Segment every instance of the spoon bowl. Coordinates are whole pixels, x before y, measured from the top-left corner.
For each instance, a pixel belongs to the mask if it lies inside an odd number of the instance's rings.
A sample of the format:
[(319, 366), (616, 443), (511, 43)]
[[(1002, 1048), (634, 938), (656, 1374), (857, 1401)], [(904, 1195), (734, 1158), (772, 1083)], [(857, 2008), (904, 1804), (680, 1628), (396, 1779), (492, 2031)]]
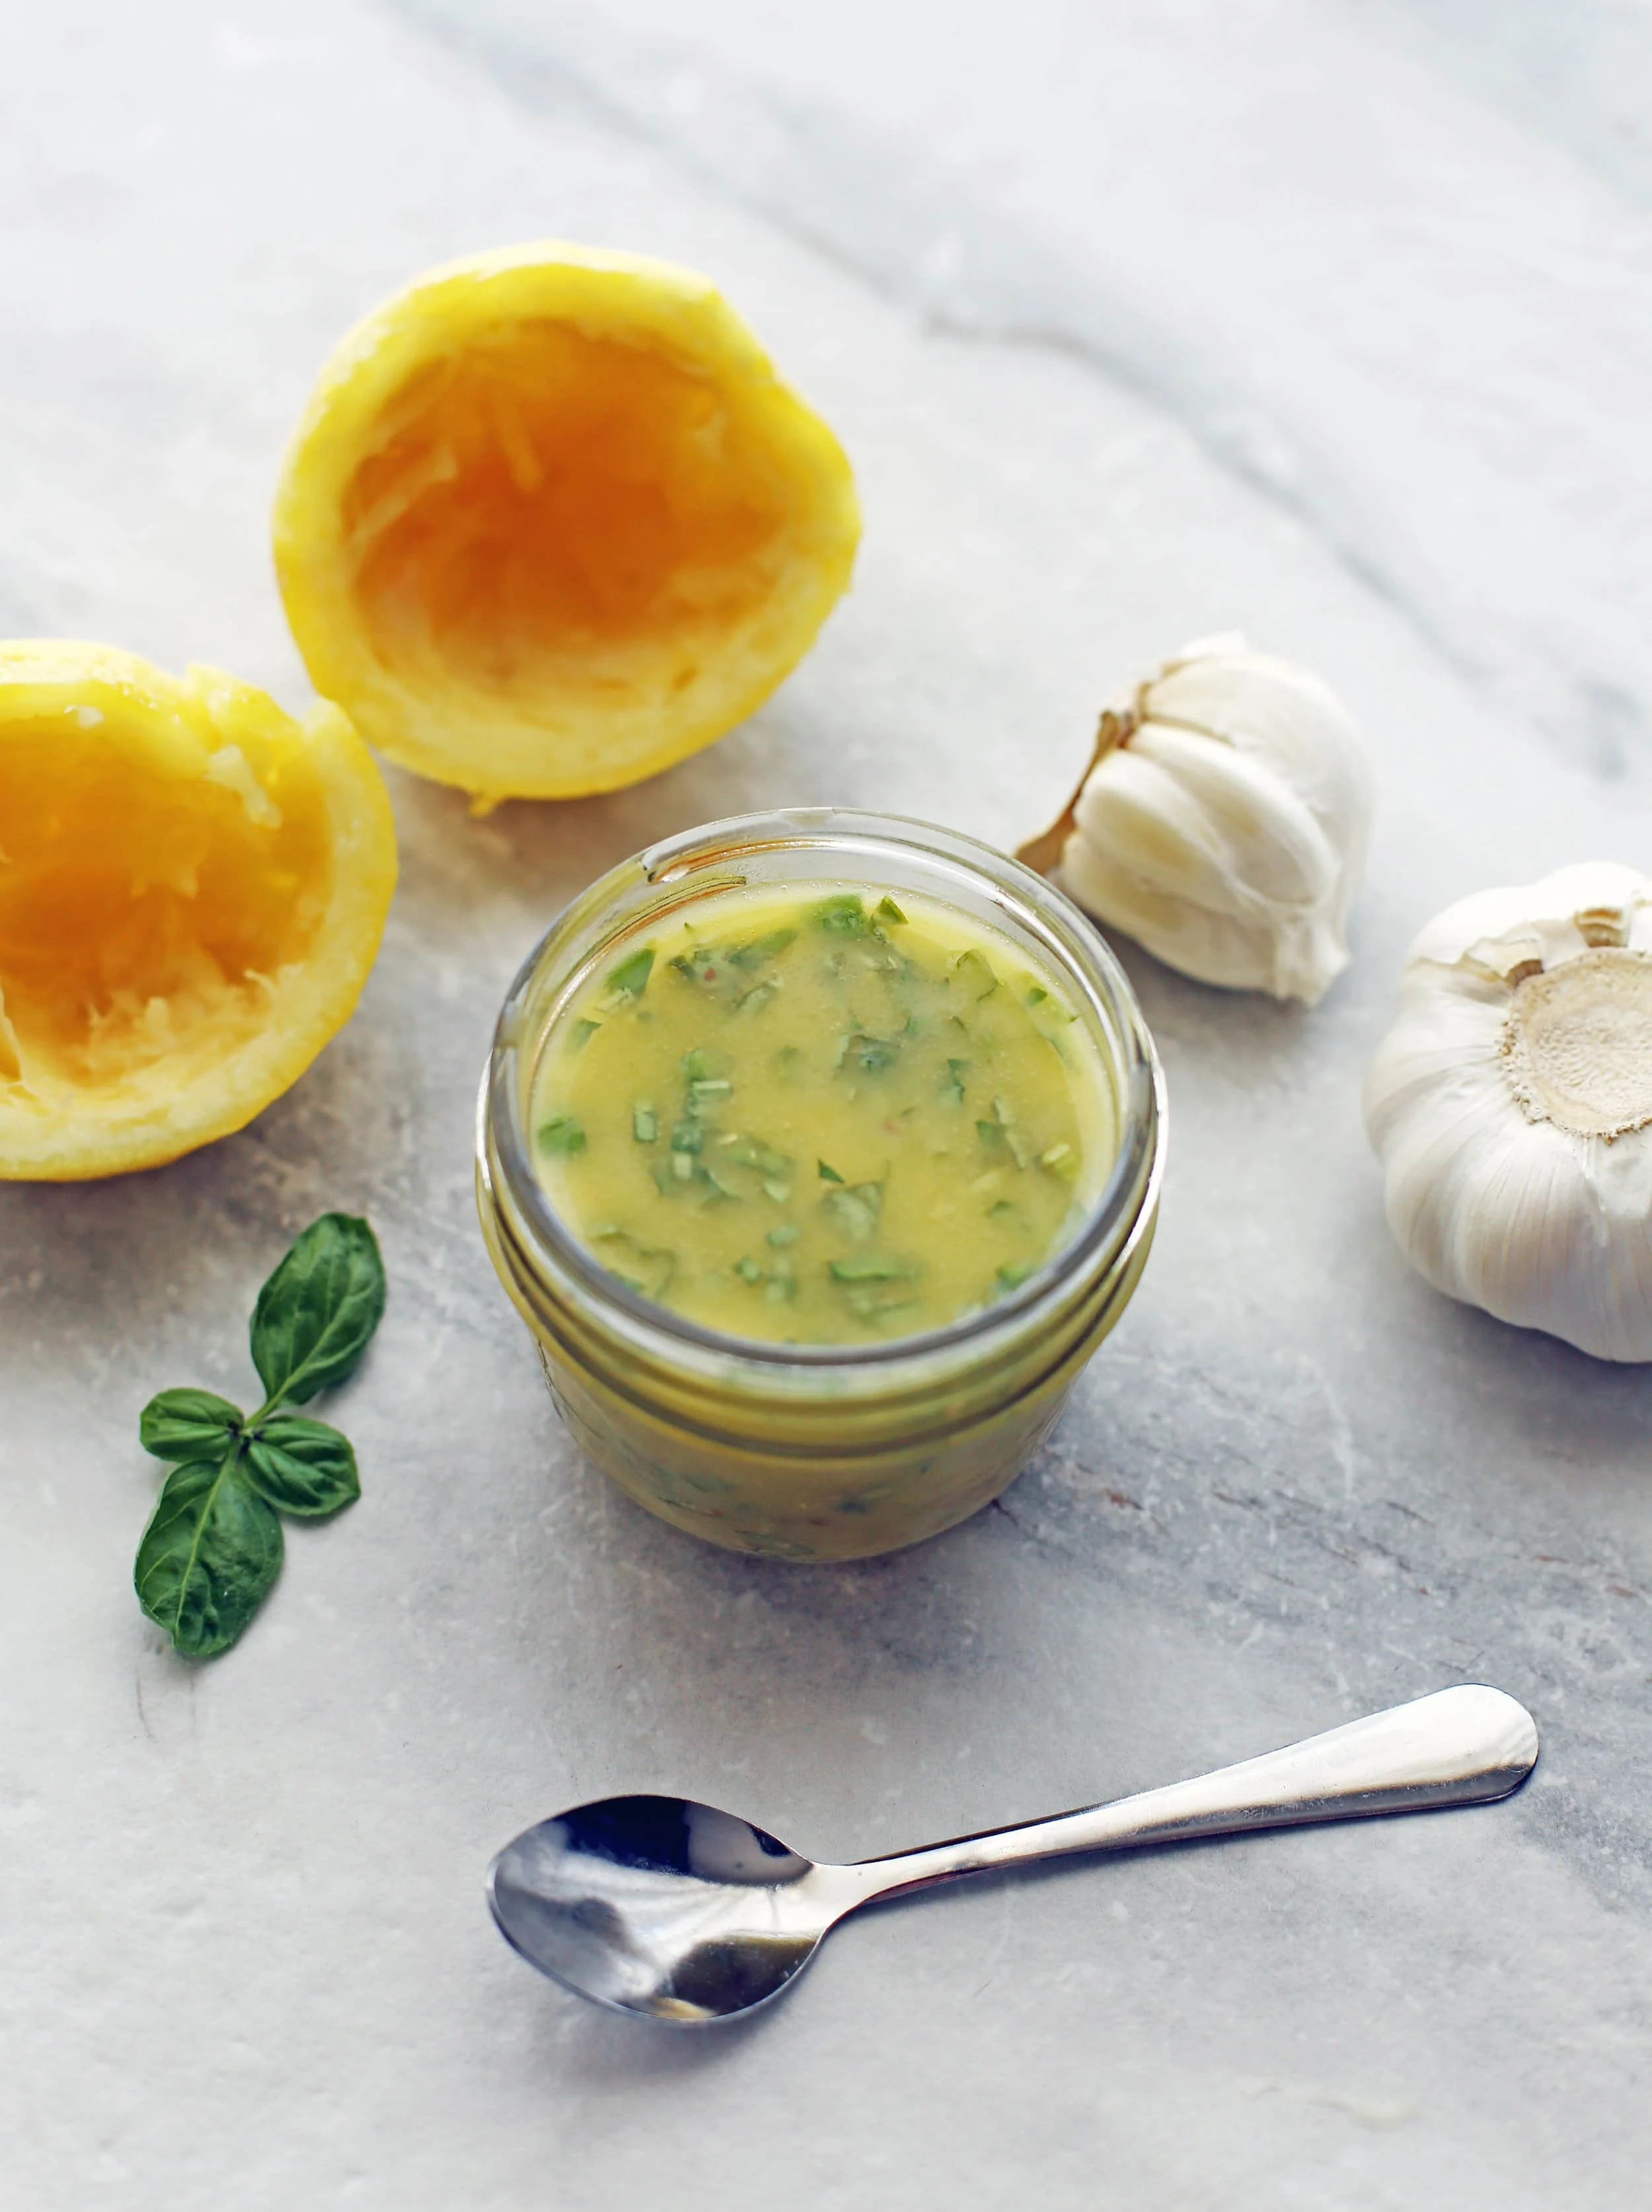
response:
[(733, 2019), (770, 2002), (793, 1983), (838, 1918), (870, 1899), (1060, 1854), (1152, 1844), (1268, 1827), (1485, 1802), (1509, 1795), (1526, 1779), (1539, 1753), (1533, 1717), (1513, 1698), (1486, 1686), (1461, 1685), (1212, 1773), (1096, 1807), (847, 1866), (814, 1864), (749, 1820), (694, 1801), (657, 1796), (619, 1796), (580, 1806), (528, 1828), (495, 1857), (489, 1882), (491, 1909), (504, 1937), (531, 1964), (577, 1994), (614, 2009), (685, 2024)]
[(779, 1994), (806, 1965), (838, 1911), (829, 1909), (823, 1870), (750, 1822), (713, 1807), (671, 1796), (634, 1796), (595, 1802), (538, 1823), (507, 1844), (493, 1863), (489, 1893), (495, 1921), (507, 1941), (529, 1961), (570, 1989), (610, 2008), (683, 2021), (702, 2021), (750, 2011)]

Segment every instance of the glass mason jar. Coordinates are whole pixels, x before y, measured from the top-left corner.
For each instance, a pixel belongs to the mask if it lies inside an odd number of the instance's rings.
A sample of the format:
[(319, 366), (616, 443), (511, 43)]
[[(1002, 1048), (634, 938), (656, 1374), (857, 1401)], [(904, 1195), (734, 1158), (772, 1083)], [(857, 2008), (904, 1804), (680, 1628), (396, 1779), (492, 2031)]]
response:
[[(1014, 1479), (1054, 1422), (1081, 1369), (1125, 1309), (1145, 1263), (1155, 1223), (1164, 1152), (1163, 1078), (1129, 983), (1099, 936), (1069, 902), (1038, 876), (976, 841), (921, 822), (833, 809), (799, 809), (720, 822), (659, 843), (606, 874), (560, 915), (519, 973), (501, 1012), (480, 1100), (477, 1183), (483, 1235), (502, 1281), (538, 1342), (555, 1401), (586, 1455), (640, 1504), (680, 1528), (736, 1550), (798, 1560), (839, 1560), (884, 1553), (932, 1536), (985, 1506)], [(926, 894), (999, 932), (1061, 981), (1111, 1082), (1119, 1150), (1109, 1176), (1072, 1241), (1022, 1287), (949, 1326), (870, 1346), (793, 1346), (736, 1338), (699, 1326), (639, 1296), (596, 1261), (561, 1222), (535, 1172), (529, 1144), (530, 1100), (539, 1056), (560, 1009), (620, 943), (731, 888), (828, 880), (878, 892)]]

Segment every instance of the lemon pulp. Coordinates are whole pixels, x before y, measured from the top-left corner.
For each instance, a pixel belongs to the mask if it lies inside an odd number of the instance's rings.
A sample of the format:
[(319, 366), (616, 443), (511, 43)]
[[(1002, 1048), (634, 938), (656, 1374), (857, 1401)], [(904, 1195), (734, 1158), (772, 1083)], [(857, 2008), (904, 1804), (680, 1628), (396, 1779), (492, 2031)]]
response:
[(774, 580), (787, 519), (785, 495), (760, 446), (711, 384), (641, 349), (550, 325), (529, 325), (477, 349), (398, 399), (394, 429), (356, 471), (345, 494), (344, 519), (355, 563), (357, 603), (375, 648), (389, 666), (441, 665), (474, 684), (533, 696), (547, 685), (600, 691), (605, 647), (647, 647), (679, 692), (695, 683), (701, 641), (757, 605)]

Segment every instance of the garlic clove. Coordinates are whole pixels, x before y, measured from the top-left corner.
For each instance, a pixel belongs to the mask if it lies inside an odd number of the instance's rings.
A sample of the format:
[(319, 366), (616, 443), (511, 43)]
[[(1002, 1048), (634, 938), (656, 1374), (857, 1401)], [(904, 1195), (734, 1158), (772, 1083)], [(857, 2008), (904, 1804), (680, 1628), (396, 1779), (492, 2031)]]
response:
[(1309, 906), (1335, 896), (1339, 858), (1307, 805), (1254, 759), (1197, 734), (1153, 720), (1144, 723), (1114, 759), (1108, 775), (1090, 778), (1075, 811), (1076, 834), (1128, 868), (1133, 859), (1163, 888), (1220, 912), (1250, 916), (1271, 905)]
[(1151, 686), (1151, 713), (1156, 720), (1176, 722), (1218, 738), (1266, 768), (1303, 801), (1334, 844), (1362, 858), (1375, 792), (1369, 755), (1352, 717), (1322, 680), (1283, 659), (1249, 651), (1240, 641), (1217, 658), (1204, 656), (1176, 662)]
[[(1118, 870), (1093, 847), (1078, 841), (1061, 872), (1066, 886), (1078, 903), (1155, 952), (1156, 957), (1194, 979), (1234, 988), (1272, 990), (1280, 963), (1277, 933), (1268, 920), (1245, 924), (1231, 915), (1212, 912)], [(1326, 949), (1318, 947), (1305, 956), (1309, 971), (1315, 973)]]
[(1449, 908), (1421, 931), (1408, 956), (1396, 1018), (1371, 1066), (1364, 1096), (1367, 1128), (1383, 1167), (1388, 1219), (1402, 1249), (1434, 1286), (1514, 1324), (1543, 1329), (1603, 1358), (1652, 1360), (1652, 879), (1611, 863), (1564, 869), (1534, 886), (1483, 893)]
[(1372, 798), (1370, 765), (1353, 721), (1320, 679), (1225, 635), (1187, 647), (1102, 717), (1092, 763), (1073, 801), (1051, 830), (1021, 848), (1019, 858), (1045, 871), (1058, 865), (1072, 894), (1097, 917), (1132, 933), (1159, 958), (1200, 980), (1315, 1002), (1345, 963), (1345, 917), (1363, 862)]

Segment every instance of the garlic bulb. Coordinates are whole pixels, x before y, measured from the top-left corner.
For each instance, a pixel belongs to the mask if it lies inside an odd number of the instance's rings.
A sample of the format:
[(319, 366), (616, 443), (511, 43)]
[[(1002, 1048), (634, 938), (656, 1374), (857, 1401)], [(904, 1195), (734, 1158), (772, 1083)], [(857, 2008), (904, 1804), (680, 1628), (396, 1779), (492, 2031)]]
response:
[(1046, 870), (1059, 859), (1065, 887), (1092, 914), (1136, 939), (1165, 963), (1207, 982), (1315, 1002), (1347, 963), (1345, 918), (1362, 868), (1371, 805), (1370, 766), (1354, 721), (1321, 681), (1285, 661), (1248, 650), (1237, 635), (1190, 644), (1102, 716), (1094, 760), (1072, 806), (1051, 831), (1022, 849), (1019, 858)]
[(1652, 1360), (1652, 878), (1611, 863), (1567, 867), (1531, 887), (1487, 891), (1454, 905), (1422, 931), (1408, 954), (1397, 1017), (1372, 1066), (1365, 1091), (1366, 1125), (1384, 1170), (1388, 1218), (1402, 1249), (1435, 1286), (1514, 1324), (1543, 1329), (1603, 1359)]

